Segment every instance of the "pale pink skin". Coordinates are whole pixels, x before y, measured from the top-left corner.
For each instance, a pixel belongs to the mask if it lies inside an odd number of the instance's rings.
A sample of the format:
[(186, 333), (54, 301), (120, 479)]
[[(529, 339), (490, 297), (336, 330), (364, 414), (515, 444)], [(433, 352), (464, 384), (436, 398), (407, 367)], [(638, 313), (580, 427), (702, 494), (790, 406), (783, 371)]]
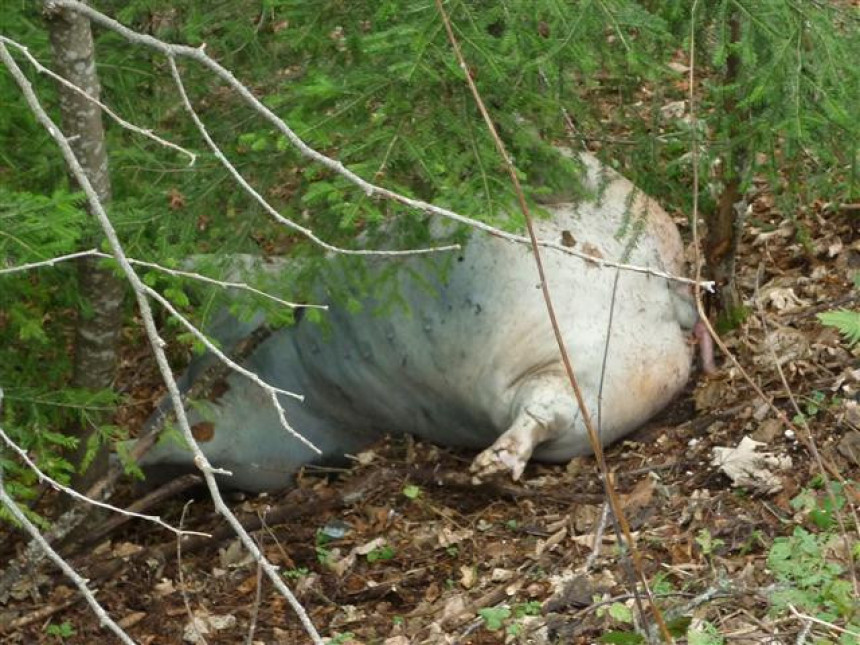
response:
[(693, 329), (693, 333), (699, 348), (702, 369), (705, 374), (714, 374), (717, 370), (714, 358), (714, 345), (713, 340), (706, 326), (700, 318), (695, 324)]

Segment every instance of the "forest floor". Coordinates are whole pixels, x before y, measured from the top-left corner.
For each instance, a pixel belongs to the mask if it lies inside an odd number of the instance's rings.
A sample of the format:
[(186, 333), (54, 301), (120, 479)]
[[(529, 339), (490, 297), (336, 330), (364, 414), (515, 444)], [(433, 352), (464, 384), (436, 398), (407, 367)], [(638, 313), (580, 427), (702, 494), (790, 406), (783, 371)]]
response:
[[(609, 448), (607, 457), (651, 591), (671, 630), (694, 643), (813, 642), (860, 642), (826, 623), (844, 627), (857, 609), (847, 545), (857, 540), (857, 489), (837, 483), (860, 481), (860, 411), (857, 400), (860, 365), (834, 329), (822, 326), (814, 314), (857, 302), (850, 277), (860, 270), (860, 243), (853, 215), (814, 205), (798, 224), (785, 223), (765, 194), (757, 199), (740, 251), (739, 284), (751, 310), (743, 325), (722, 337), (745, 371), (795, 427), (789, 428), (723, 355), (716, 376), (698, 375), (668, 411), (630, 438)], [(473, 486), (466, 472), (473, 454), (398, 438), (382, 442), (341, 472), (305, 472), (294, 490), (256, 497), (232, 496), (232, 506), (330, 643), (461, 643), (466, 644), (636, 642), (632, 623), (653, 625), (647, 599), (632, 596), (634, 572), (611, 521), (606, 520), (604, 496), (593, 458), (556, 466), (531, 463), (520, 482), (500, 480)], [(88, 535), (65, 548), (70, 563), (91, 582), (101, 603), (139, 644), (194, 643), (190, 615), (196, 616), (208, 643), (310, 643), (290, 605), (259, 572), (201, 490), (190, 489), (150, 510), (175, 525), (216, 535), (186, 545), (178, 555), (172, 533), (135, 520), (99, 536), (100, 519), (87, 526)], [(114, 642), (65, 577), (47, 567), (35, 577), (22, 580), (9, 602), (0, 606), (0, 641), (10, 644)], [(124, 374), (130, 397), (122, 421), (139, 425), (157, 397), (158, 378), (145, 351), (129, 346)], [(760, 442), (770, 457), (748, 481), (735, 484), (713, 461), (715, 448), (737, 448), (746, 436)], [(821, 467), (812, 455), (810, 432), (835, 495), (825, 494)], [(125, 506), (141, 496), (127, 485), (111, 501)], [(0, 546), (4, 559), (21, 541)], [(55, 499), (50, 491), (42, 499), (47, 511)], [(809, 616), (825, 617), (825, 624), (810, 622)]]

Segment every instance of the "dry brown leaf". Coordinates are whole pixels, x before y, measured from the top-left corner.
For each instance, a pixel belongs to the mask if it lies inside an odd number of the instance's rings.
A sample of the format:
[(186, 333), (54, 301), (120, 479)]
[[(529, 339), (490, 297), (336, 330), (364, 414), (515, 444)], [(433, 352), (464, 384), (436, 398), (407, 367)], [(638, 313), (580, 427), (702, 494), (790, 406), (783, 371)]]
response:
[(466, 589), (470, 589), (477, 583), (477, 571), (476, 567), (468, 565), (463, 565), (459, 567), (460, 574), (460, 578), (459, 582), (462, 587)]
[(714, 447), (712, 465), (717, 467), (730, 478), (735, 486), (747, 488), (763, 494), (774, 494), (783, 488), (782, 479), (772, 471), (785, 470), (792, 467), (792, 459), (787, 456), (778, 456), (772, 453), (757, 452), (758, 448), (766, 445), (745, 436), (736, 448), (722, 447)]

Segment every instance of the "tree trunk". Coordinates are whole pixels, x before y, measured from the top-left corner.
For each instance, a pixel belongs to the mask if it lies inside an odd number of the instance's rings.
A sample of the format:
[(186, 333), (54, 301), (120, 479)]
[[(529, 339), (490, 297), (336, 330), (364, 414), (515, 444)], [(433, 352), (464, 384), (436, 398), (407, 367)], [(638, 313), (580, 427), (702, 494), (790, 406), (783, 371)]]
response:
[[(722, 319), (729, 324), (735, 323), (741, 313), (741, 301), (734, 278), (735, 259), (740, 238), (740, 222), (735, 206), (741, 199), (741, 174), (746, 152), (744, 145), (738, 143), (743, 117), (737, 113), (736, 89), (734, 85), (739, 77), (741, 61), (737, 53), (733, 50), (728, 56), (724, 83), (723, 116), (729, 123), (727, 135), (728, 149), (722, 168), (723, 190), (719, 197), (717, 208), (707, 219), (707, 232), (704, 242), (705, 259), (708, 273), (717, 286)], [(731, 44), (739, 43), (741, 37), (739, 16), (736, 12), (729, 18)]]
[[(87, 258), (79, 261), (77, 268), (79, 292), (83, 306), (77, 322), (72, 386), (96, 391), (112, 387), (117, 365), (117, 342), (121, 328), (124, 282), (108, 270), (99, 268), (96, 259)], [(110, 202), (111, 190), (101, 109), (60, 83), (59, 90), (62, 129), (102, 203)], [(91, 96), (99, 98), (100, 87), (96, 71), (92, 33), (89, 20), (69, 10), (49, 11), (47, 17), (55, 69), (61, 75)], [(84, 472), (79, 471), (74, 482), (79, 490), (88, 488), (91, 483), (107, 472), (108, 446), (101, 445), (95, 458)], [(96, 429), (94, 423), (77, 428), (80, 443), (73, 460), (76, 466), (81, 466), (89, 443)], [(88, 245), (97, 245), (102, 236), (94, 234)]]

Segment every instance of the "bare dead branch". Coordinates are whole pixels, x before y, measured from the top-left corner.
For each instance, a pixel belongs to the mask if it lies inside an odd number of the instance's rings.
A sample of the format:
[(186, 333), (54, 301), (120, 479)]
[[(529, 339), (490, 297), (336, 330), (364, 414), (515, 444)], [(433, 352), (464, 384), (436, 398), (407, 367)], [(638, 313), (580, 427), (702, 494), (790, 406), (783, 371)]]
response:
[[(242, 282), (219, 280), (199, 273), (169, 268), (155, 263), (139, 260), (129, 257), (129, 264), (146, 267), (177, 277), (182, 277), (224, 288), (242, 290), (267, 299), (290, 308), (308, 308), (328, 310), (328, 305), (298, 303), (285, 300)], [(84, 250), (40, 261), (0, 269), (0, 275), (22, 272), (44, 267), (52, 267), (59, 263), (86, 257), (112, 258), (113, 256), (94, 249)]]
[(0, 269), (0, 275), (10, 274), (27, 271), (44, 267), (54, 267), (56, 264), (85, 257), (92, 257), (98, 253), (95, 249), (91, 249), (84, 251), (76, 252), (56, 257), (41, 261), (28, 263)]
[(139, 127), (125, 120), (103, 103), (63, 77), (41, 64), (29, 51), (27, 47), (7, 37), (0, 35), (0, 41), (12, 46), (21, 52), (39, 73), (43, 73), (97, 106), (120, 126), (150, 139), (163, 146), (174, 150), (189, 157), (189, 167), (196, 162), (196, 154), (178, 145), (168, 141), (154, 134), (152, 130)]
[[(593, 422), (575, 373), (556, 315), (531, 214), (513, 163), (509, 156), (470, 73), (449, 19), (441, 0), (436, 0), (436, 7), (441, 17), (453, 50), (466, 81), (501, 157), (507, 169), (525, 220), (533, 255), (540, 280), (542, 294), (564, 368), (572, 389), (600, 472), (603, 486), (614, 516), (625, 538), (636, 576), (644, 591), (653, 615), (665, 643), (672, 643), (673, 639), (649, 586), (638, 549), (622, 507), (621, 501), (613, 485), (598, 431)], [(638, 602), (638, 591), (634, 585)]]
[[(38, 477), (40, 481), (46, 482), (52, 487), (80, 501), (132, 518), (144, 520), (158, 525), (178, 535), (186, 533), (162, 520), (159, 516), (142, 514), (126, 510), (86, 496), (69, 487), (62, 484), (44, 473), (29, 457), (26, 452), (9, 437), (0, 426), (0, 437), (11, 450), (15, 452)], [(188, 532), (198, 535), (209, 537), (209, 534), (196, 532)]]
[[(242, 282), (220, 280), (194, 272), (172, 269), (155, 263), (129, 258), (129, 262), (134, 265), (147, 267), (177, 277), (182, 277), (224, 288), (242, 290), (270, 300), (286, 307), (294, 308), (329, 310), (329, 306), (324, 304), (305, 304), (285, 300)], [(110, 258), (109, 254), (95, 253), (99, 257)]]
[[(251, 537), (243, 528), (224, 501), (214, 475), (215, 471), (195, 440), (182, 404), (182, 397), (164, 351), (165, 342), (159, 335), (147, 297), (146, 287), (140, 279), (126, 256), (121, 242), (94, 189), (65, 136), (44, 110), (31, 85), (4, 44), (0, 42), (0, 59), (9, 70), (19, 87), (32, 113), (58, 145), (71, 172), (84, 192), (90, 209), (106, 236), (113, 255), (131, 286), (135, 296), (149, 341), (176, 412), (178, 425), (194, 455), (194, 463), (202, 472), (217, 512), (223, 516), (232, 527), (243, 543), (296, 613), (305, 630), (316, 645), (323, 645), (323, 641), (304, 609), (278, 574), (277, 570), (262, 554)], [(106, 616), (101, 620), (111, 620)], [(51, 548), (45, 543), (44, 548)]]
[(320, 456), (323, 452), (291, 426), (286, 418), (286, 413), (278, 398), (279, 393), (296, 399), (300, 401), (304, 401), (304, 396), (293, 392), (272, 386), (260, 378), (256, 373), (243, 367), (229, 357), (213, 343), (177, 310), (169, 301), (156, 291), (148, 286), (143, 285), (145, 293), (158, 302), (217, 357), (224, 364), (234, 371), (249, 379), (267, 393), (278, 415), (281, 425), (287, 432)]
[(799, 619), (805, 622), (817, 624), (831, 630), (857, 638), (860, 638), (860, 632), (843, 628), (837, 625), (798, 611), (792, 604), (788, 604), (788, 607), (792, 614)]
[[(176, 557), (177, 575), (179, 583), (179, 589), (183, 604), (191, 626), (195, 635), (204, 645), (208, 645), (208, 642), (200, 629), (200, 625), (194, 612), (191, 607), (187, 592), (182, 563), (182, 540), (180, 536), (177, 536), (176, 543)], [(183, 507), (180, 518), (180, 526), (182, 526), (189, 507), (194, 500), (188, 500)]]
[[(202, 484), (202, 479), (198, 474), (190, 473), (176, 478), (154, 489), (132, 503), (124, 510), (139, 513), (146, 509), (156, 506), (168, 499), (172, 498), (193, 487)], [(130, 520), (128, 514), (111, 516), (104, 522), (86, 533), (75, 545), (82, 544), (95, 544)], [(61, 552), (65, 555), (74, 552), (74, 548), (62, 548)], [(211, 539), (211, 534), (198, 533), (198, 535)]]
[[(261, 567), (257, 563), (254, 600), (250, 612), (248, 631), (244, 639), (245, 645), (254, 645), (254, 634), (256, 629), (262, 597), (262, 586), (263, 580)], [(258, 516), (262, 525), (267, 529), (265, 522), (265, 516), (270, 507), (266, 505), (261, 514), (258, 510)], [(258, 541), (261, 551), (263, 546), (263, 535), (260, 536)]]
[[(33, 541), (39, 545), (44, 552), (68, 578), (72, 581), (98, 618), (101, 624), (106, 626), (111, 631), (126, 645), (134, 645), (134, 642), (117, 623), (113, 621), (95, 597), (94, 593), (87, 585), (87, 581), (76, 572), (47, 542), (41, 534), (39, 530), (18, 507), (8, 494), (4, 485), (2, 468), (0, 468), (0, 502), (27, 533)], [(0, 56), (7, 53), (4, 46), (0, 43)]]
[(194, 109), (188, 96), (183, 83), (173, 55), (169, 55), (168, 59), (173, 78), (185, 108), (191, 117), (199, 132), (214, 155), (239, 185), (276, 221), (300, 233), (324, 249), (342, 255), (381, 256), (397, 257), (417, 255), (455, 250), (460, 248), (459, 244), (432, 247), (425, 249), (403, 250), (390, 250), (347, 249), (332, 245), (318, 237), (313, 231), (282, 215), (256, 190), (252, 186), (228, 159), (221, 149), (210, 136), (206, 127)]

